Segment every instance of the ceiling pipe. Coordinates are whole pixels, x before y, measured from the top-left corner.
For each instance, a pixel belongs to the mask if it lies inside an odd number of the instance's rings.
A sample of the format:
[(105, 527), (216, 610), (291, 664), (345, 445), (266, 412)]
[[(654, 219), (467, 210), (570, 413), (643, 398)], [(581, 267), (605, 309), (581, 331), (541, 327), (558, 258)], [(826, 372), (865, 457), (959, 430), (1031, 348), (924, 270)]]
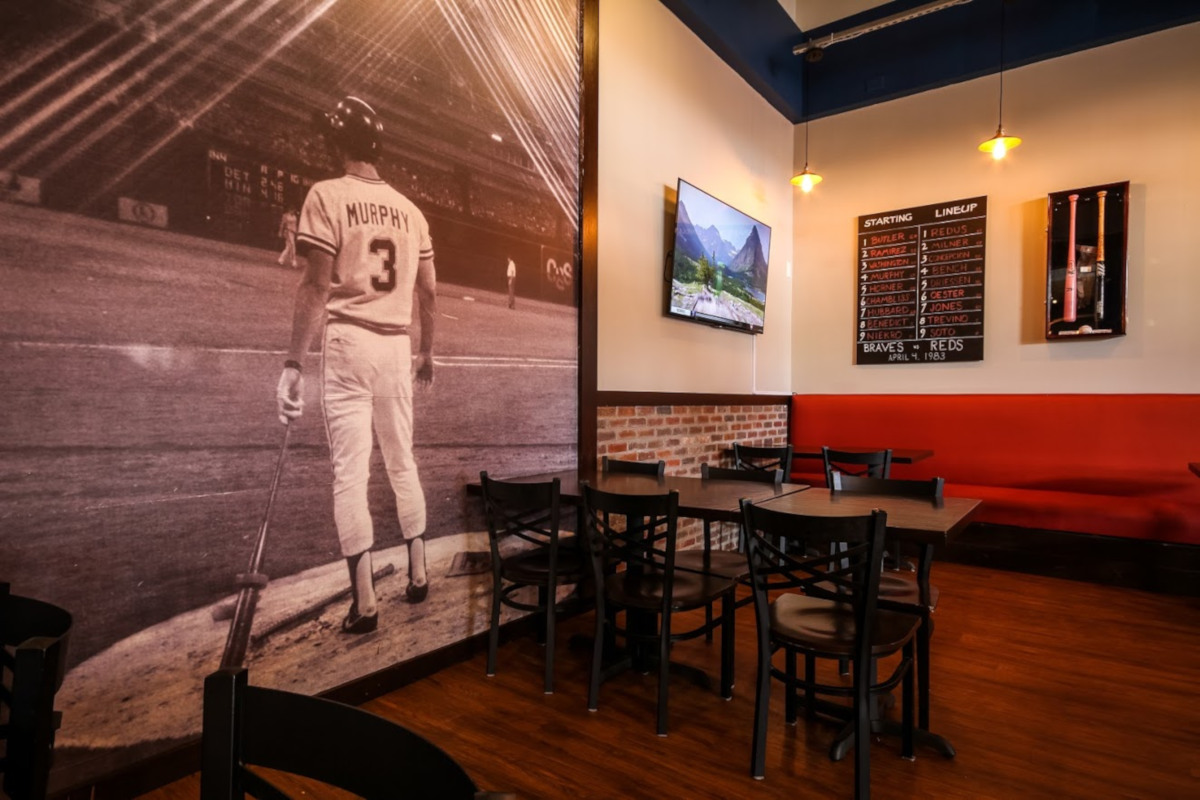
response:
[(817, 52), (837, 43), (855, 38), (893, 25), (911, 20), (948, 8), (968, 3), (973, 0), (936, 0), (932, 2), (839, 32), (798, 44), (793, 49), (793, 55), (800, 55), (810, 51)]

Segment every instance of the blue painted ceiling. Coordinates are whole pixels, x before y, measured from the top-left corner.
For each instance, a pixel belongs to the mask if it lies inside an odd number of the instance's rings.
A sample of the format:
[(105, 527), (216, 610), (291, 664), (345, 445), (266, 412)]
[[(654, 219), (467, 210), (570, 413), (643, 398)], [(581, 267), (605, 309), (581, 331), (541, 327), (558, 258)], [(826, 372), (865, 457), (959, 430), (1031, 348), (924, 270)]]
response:
[(974, 0), (829, 46), (817, 62), (792, 52), (795, 45), (928, 4), (929, 0), (897, 0), (803, 32), (776, 0), (660, 0), (792, 123), (827, 116), (997, 72), (1002, 62), (1006, 69), (1200, 20), (1200, 0)]

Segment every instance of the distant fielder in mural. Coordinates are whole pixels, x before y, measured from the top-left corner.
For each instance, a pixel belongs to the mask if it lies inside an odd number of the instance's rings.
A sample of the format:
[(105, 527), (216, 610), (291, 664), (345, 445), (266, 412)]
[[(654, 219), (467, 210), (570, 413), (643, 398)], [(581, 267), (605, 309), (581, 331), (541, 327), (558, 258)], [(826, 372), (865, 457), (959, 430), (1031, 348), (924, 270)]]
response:
[(515, 298), (516, 264), (510, 256), (507, 261), (506, 273), (508, 297), (508, 308), (512, 309), (515, 308)]
[(277, 262), (280, 266), (284, 266), (294, 269), (298, 266), (296, 255), (296, 238), (298, 226), (298, 214), (295, 209), (289, 207), (282, 213), (277, 236), (283, 241), (283, 248), (277, 258)]
[[(412, 202), (382, 180), (376, 166), (381, 152), (383, 127), (377, 112), (363, 99), (348, 96), (323, 118), (323, 133), (345, 175), (313, 185), (303, 205), (296, 241), (304, 272), (296, 296), (289, 354), (276, 390), (280, 420), (286, 424), (302, 416), (303, 359), (325, 321), (322, 394), (332, 460), (334, 517), (342, 553), (349, 569), (353, 600), (341, 628), (348, 633), (366, 633), (377, 628), (378, 614), (371, 559), (374, 534), (367, 493), (373, 429), (378, 437), (409, 555), (409, 580), (404, 593), (408, 602), (421, 603), (428, 593), (423, 534), (426, 528), (426, 505), (412, 450), (413, 423), (412, 382), (427, 386), (433, 383), (432, 349), (436, 310), (436, 277), (428, 221)], [(415, 286), (419, 310), (420, 342), (414, 360), (410, 340)]]

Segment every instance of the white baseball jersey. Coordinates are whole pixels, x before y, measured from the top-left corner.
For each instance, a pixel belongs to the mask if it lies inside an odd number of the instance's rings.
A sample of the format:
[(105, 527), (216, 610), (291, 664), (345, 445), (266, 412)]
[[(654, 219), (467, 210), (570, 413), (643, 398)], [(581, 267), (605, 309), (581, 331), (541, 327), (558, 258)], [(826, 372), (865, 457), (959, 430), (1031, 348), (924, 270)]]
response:
[(411, 324), (413, 292), (419, 260), (434, 258), (427, 220), (414, 204), (384, 181), (346, 175), (340, 178), (318, 182), (312, 186), (304, 202), (297, 237), (298, 244), (323, 250), (334, 257), (332, 284), (326, 307), (331, 319), (342, 319), (382, 333), (397, 333)]

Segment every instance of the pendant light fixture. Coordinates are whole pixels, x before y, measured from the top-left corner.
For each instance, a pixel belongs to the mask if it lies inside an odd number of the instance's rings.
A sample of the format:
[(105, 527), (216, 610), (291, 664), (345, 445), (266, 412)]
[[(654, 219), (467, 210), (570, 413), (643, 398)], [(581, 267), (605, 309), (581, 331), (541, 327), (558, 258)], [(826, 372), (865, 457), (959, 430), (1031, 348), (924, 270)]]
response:
[(977, 148), (982, 152), (991, 154), (994, 159), (999, 160), (1004, 158), (1008, 151), (1018, 146), (1023, 142), (1021, 138), (1007, 134), (1003, 126), (1003, 93), (1005, 42), (1005, 7), (1007, 0), (1000, 0), (1000, 39), (999, 102), (998, 127), (993, 137), (981, 143)]
[[(803, 192), (808, 193), (824, 178), (810, 169), (808, 160), (809, 128), (808, 114), (805, 113), (805, 163), (802, 171), (794, 175), (791, 179), (792, 184), (799, 187)], [(824, 52), (818, 47), (805, 52), (805, 60), (803, 85), (805, 106), (808, 106), (808, 73), (810, 65), (820, 60)]]
[(823, 177), (810, 169), (808, 162), (808, 123), (806, 120), (805, 127), (805, 164), (803, 170), (792, 177), (791, 183), (801, 188), (802, 191), (806, 193), (811, 192), (812, 188), (822, 181)]

